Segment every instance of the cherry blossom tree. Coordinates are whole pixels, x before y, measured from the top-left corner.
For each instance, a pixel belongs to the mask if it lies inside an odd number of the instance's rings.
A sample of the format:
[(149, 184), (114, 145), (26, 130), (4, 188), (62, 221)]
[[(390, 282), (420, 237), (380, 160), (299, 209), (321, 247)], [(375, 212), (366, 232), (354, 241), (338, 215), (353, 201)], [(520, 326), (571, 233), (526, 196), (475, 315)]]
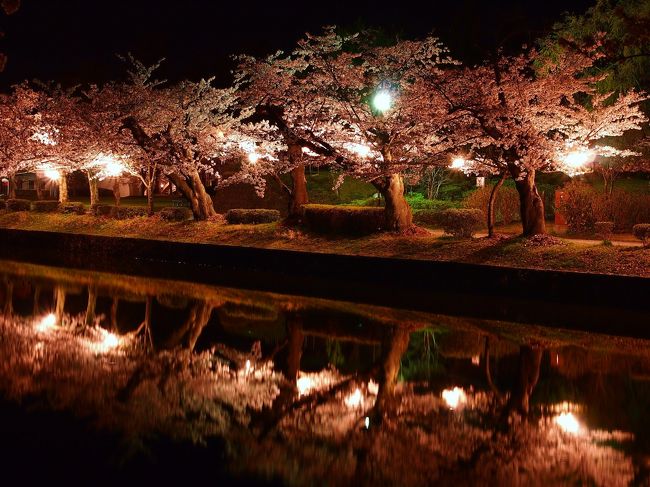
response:
[[(327, 159), (319, 156), (319, 152), (329, 154), (328, 148), (323, 147), (315, 135), (318, 131), (319, 112), (322, 108), (322, 102), (310, 85), (301, 80), (307, 65), (301, 58), (279, 52), (262, 59), (246, 56), (237, 57), (239, 64), (235, 77), (240, 86), (241, 102), (245, 107), (254, 107), (256, 111), (254, 116), (266, 120), (277, 129), (277, 133), (266, 132), (274, 136), (279, 135), (288, 148), (280, 154), (273, 174), (283, 190), (289, 197), (289, 220), (299, 220), (302, 214), (302, 206), (309, 202), (305, 173), (306, 160), (311, 164), (326, 163)], [(292, 185), (286, 185), (278, 176), (283, 172), (290, 172)]]
[(599, 78), (583, 74), (594, 62), (594, 53), (567, 48), (554, 59), (541, 58), (534, 49), (514, 58), (503, 56), (493, 63), (466, 70), (463, 88), (453, 95), (464, 100), (481, 129), (482, 135), (470, 144), (474, 158), (463, 167), (468, 172), (506, 173), (513, 178), (520, 197), (521, 220), (525, 237), (545, 233), (544, 205), (535, 183), (535, 172), (542, 170), (558, 170), (576, 171), (586, 151), (592, 154), (627, 156), (632, 152), (595, 143), (603, 138), (623, 135), (626, 131), (638, 129), (645, 119), (637, 104), (646, 96), (632, 91), (615, 99), (596, 94), (594, 84)]
[(302, 164), (298, 147), (305, 153), (326, 158), (323, 162), (348, 174), (371, 182), (386, 199), (386, 229), (405, 231), (412, 227), (412, 215), (404, 196), (403, 174), (407, 171), (417, 174), (417, 169), (444, 161), (442, 155), (458, 144), (468, 140), (462, 121), (466, 114), (452, 106), (439, 89), (455, 64), (437, 39), (432, 37), (419, 41), (401, 41), (388, 46), (378, 45), (368, 33), (346, 36), (338, 35), (334, 27), (326, 27), (322, 35), (307, 35), (289, 57), (275, 55), (263, 62), (246, 61), (244, 71), (253, 74), (252, 92), (257, 104), (265, 105), (265, 113), (278, 126), (289, 147), (294, 151), (292, 166)]
[(0, 172), (10, 180), (10, 197), (15, 198), (16, 194), (15, 175), (20, 172), (34, 169), (45, 161), (55, 143), (56, 131), (43, 118), (39, 110), (44, 96), (25, 83), (13, 87), (11, 93), (0, 95)]
[(260, 184), (258, 175), (264, 166), (263, 161), (271, 156), (274, 149), (257, 137), (257, 132), (265, 130), (263, 126), (242, 122), (253, 112), (238, 106), (238, 95), (236, 86), (221, 89), (212, 86), (212, 79), (196, 82), (186, 81), (173, 86), (160, 87), (160, 82), (152, 80), (152, 74), (158, 65), (147, 67), (132, 58), (133, 68), (130, 72), (130, 83), (117, 87), (117, 99), (123, 100), (118, 106), (121, 111), (122, 130), (130, 133), (133, 141), (144, 151), (148, 160), (154, 162), (189, 200), (195, 219), (205, 219), (216, 215), (212, 200), (206, 189), (203, 178), (207, 177), (220, 184), (219, 166), (228, 158), (249, 161), (241, 164), (240, 179), (248, 179)]
[(347, 38), (337, 35), (332, 27), (320, 36), (309, 36), (299, 43), (298, 52), (310, 64), (311, 72), (307, 79), (322, 97), (328, 116), (324, 138), (338, 156), (338, 163), (346, 173), (370, 181), (385, 198), (386, 229), (404, 231), (412, 226), (411, 211), (404, 197), (404, 172), (414, 175), (421, 174), (422, 167), (445, 164), (449, 150), (472, 140), (471, 122), (462, 104), (453, 104), (446, 95), (445, 86), (457, 79), (455, 64), (437, 38), (430, 37), (420, 41), (400, 41), (388, 46), (375, 44), (367, 34)]

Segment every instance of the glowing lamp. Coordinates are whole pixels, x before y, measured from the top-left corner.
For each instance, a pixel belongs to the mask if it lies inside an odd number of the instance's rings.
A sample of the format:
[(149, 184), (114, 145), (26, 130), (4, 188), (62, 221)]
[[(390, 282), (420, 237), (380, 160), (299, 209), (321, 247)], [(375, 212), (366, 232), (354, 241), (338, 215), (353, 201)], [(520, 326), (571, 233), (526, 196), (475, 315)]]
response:
[(580, 429), (580, 424), (575, 416), (570, 412), (564, 412), (554, 417), (554, 421), (564, 432), (575, 435), (579, 433)]
[(392, 107), (393, 101), (391, 94), (386, 90), (379, 90), (374, 96), (372, 100), (372, 105), (375, 110), (381, 113), (388, 111)]
[(50, 179), (52, 181), (59, 181), (61, 177), (61, 175), (59, 171), (53, 168), (48, 168), (43, 170), (43, 172), (46, 178)]
[(461, 157), (457, 157), (452, 160), (451, 167), (453, 169), (461, 169), (465, 166), (466, 162), (467, 161), (463, 158)]
[(579, 169), (583, 167), (593, 160), (594, 156), (594, 152), (587, 150), (580, 150), (568, 153), (564, 158), (564, 162), (570, 169), (575, 170)]
[(442, 397), (445, 402), (450, 409), (456, 409), (460, 405), (466, 403), (467, 399), (465, 392), (461, 388), (455, 387), (452, 389), (446, 389), (442, 391)]

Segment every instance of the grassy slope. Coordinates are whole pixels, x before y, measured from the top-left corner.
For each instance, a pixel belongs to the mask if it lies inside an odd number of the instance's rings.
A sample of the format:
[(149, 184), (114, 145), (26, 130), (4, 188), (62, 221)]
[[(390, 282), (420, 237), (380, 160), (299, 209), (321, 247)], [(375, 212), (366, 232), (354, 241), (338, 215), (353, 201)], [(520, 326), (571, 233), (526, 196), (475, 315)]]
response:
[(447, 260), (508, 266), (596, 272), (650, 277), (650, 250), (637, 247), (607, 247), (600, 245), (576, 244), (558, 245), (547, 247), (527, 247), (524, 241), (514, 237), (504, 240), (490, 240), (482, 238), (459, 240), (438, 236), (424, 229), (415, 236), (403, 236), (391, 234), (380, 234), (357, 238), (329, 238), (305, 233), (299, 230), (286, 228), (275, 224), (255, 225), (225, 225), (219, 221), (179, 223), (167, 223), (155, 217), (149, 218), (143, 217), (121, 221), (84, 215), (39, 214), (28, 212), (9, 213), (0, 210), (0, 227), (156, 239), (187, 242), (210, 243), (296, 250), (417, 259)]

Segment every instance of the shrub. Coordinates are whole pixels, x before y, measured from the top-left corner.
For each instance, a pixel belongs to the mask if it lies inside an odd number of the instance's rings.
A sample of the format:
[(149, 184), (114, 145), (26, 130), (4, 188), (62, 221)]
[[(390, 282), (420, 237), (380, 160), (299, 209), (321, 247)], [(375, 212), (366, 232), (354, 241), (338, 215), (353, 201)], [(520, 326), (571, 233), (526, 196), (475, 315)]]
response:
[(647, 222), (650, 217), (650, 195), (641, 194), (628, 192), (623, 190), (615, 190), (611, 195), (599, 194), (595, 204), (595, 211), (599, 218), (606, 219), (615, 223), (615, 231), (622, 232), (629, 232), (635, 224)]
[(61, 213), (68, 214), (72, 214), (83, 215), (85, 212), (84, 204), (80, 203), (64, 203), (60, 205), (59, 210)]
[(564, 186), (565, 197), (558, 209), (566, 218), (569, 229), (573, 232), (589, 232), (594, 230), (596, 221), (609, 221), (614, 222), (614, 232), (629, 232), (635, 224), (646, 222), (650, 217), (650, 195), (629, 192), (622, 190), (616, 190), (610, 195), (598, 192), (592, 187), (582, 182), (573, 181)]
[(90, 209), (91, 213), (95, 216), (110, 216), (112, 207), (111, 205), (95, 204), (97, 205), (92, 205)]
[(145, 208), (116, 206), (110, 206), (110, 217), (117, 219), (126, 219), (130, 218), (147, 216), (147, 209)]
[(304, 221), (307, 227), (311, 230), (318, 233), (335, 234), (366, 234), (376, 232), (382, 229), (384, 225), (384, 209), (380, 207), (370, 207), (336, 206), (328, 205), (310, 204), (304, 206)]
[(612, 234), (614, 229), (614, 222), (605, 221), (603, 222), (595, 222), (594, 226), (596, 235), (603, 240), (606, 241), (610, 240)]
[(39, 201), (33, 201), (31, 204), (31, 210), (35, 212), (53, 212), (57, 210), (59, 206), (59, 202), (56, 200), (43, 200)]
[(6, 209), (6, 201), (2, 199), (0, 199), (0, 210), (2, 210)]
[(256, 224), (271, 223), (280, 220), (280, 213), (278, 210), (264, 209), (232, 209), (227, 211), (225, 215), (226, 221), (230, 224)]
[(484, 224), (484, 213), (477, 209), (449, 209), (441, 212), (440, 217), (442, 228), (446, 233), (456, 237), (460, 237), (469, 238), (478, 230), (482, 228)]
[(383, 207), (385, 203), (383, 199), (373, 195), (367, 198), (351, 200), (350, 202), (342, 204), (345, 206), (351, 206), (374, 207)]
[[(518, 220), (520, 208), (519, 197), (517, 190), (512, 187), (503, 185), (497, 193), (495, 204), (495, 222), (500, 222), (506, 225)], [(482, 211), (485, 219), (487, 218), (487, 208), (490, 196), (493, 186), (489, 185), (474, 191), (465, 198), (463, 202), (463, 207), (468, 208), (473, 208)]]
[(187, 221), (193, 219), (193, 214), (190, 208), (184, 207), (165, 207), (160, 210), (159, 214), (160, 218), (166, 221)]
[(413, 218), (414, 222), (418, 225), (423, 225), (435, 227), (441, 227), (442, 223), (441, 215), (442, 211), (436, 210), (420, 209), (422, 210), (413, 210)]
[(31, 201), (24, 199), (7, 199), (6, 202), (6, 209), (10, 211), (29, 211), (31, 207)]
[(596, 210), (598, 206), (596, 200), (597, 195), (594, 189), (587, 184), (579, 181), (572, 181), (564, 186), (565, 197), (558, 208), (565, 218), (570, 231), (576, 233), (589, 232), (593, 231), (596, 220)]
[(408, 193), (405, 197), (412, 210), (442, 210), (450, 208), (457, 207), (459, 204), (448, 200), (430, 199), (426, 199), (422, 193)]
[(633, 229), (633, 233), (636, 238), (642, 241), (645, 247), (650, 247), (650, 224), (646, 223), (638, 224), (634, 225)]

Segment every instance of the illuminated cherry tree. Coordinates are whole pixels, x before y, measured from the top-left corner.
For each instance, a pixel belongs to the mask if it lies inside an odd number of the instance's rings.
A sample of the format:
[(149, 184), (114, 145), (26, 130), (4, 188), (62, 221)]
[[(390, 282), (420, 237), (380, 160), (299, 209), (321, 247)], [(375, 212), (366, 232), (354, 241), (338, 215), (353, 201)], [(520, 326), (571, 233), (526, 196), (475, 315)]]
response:
[(454, 96), (464, 100), (481, 130), (481, 137), (472, 142), (473, 159), (460, 166), (466, 171), (510, 175), (514, 180), (520, 196), (520, 206), (523, 234), (527, 236), (545, 233), (544, 204), (535, 184), (536, 171), (553, 170), (579, 171), (594, 155), (627, 156), (633, 152), (595, 143), (603, 138), (622, 135), (629, 130), (639, 129), (645, 118), (638, 105), (645, 95), (633, 92), (623, 95), (613, 101), (606, 96), (595, 95), (594, 85), (598, 78), (584, 75), (585, 70), (593, 64), (594, 55), (568, 48), (555, 59), (541, 59), (534, 50), (515, 57), (502, 57), (493, 63), (465, 70), (465, 81)]
[(247, 73), (257, 73), (252, 84), (257, 103), (265, 107), (265, 114), (277, 125), (295, 154), (292, 164), (297, 167), (303, 164), (298, 149), (300, 145), (304, 154), (326, 158), (325, 162), (349, 175), (370, 181), (386, 199), (386, 229), (404, 231), (412, 226), (411, 211), (404, 197), (404, 172), (416, 173), (424, 166), (442, 163), (444, 153), (468, 138), (462, 124), (464, 114), (455, 110), (437, 88), (444, 84), (446, 69), (454, 66), (445, 49), (435, 37), (420, 41), (401, 41), (389, 46), (377, 46), (367, 34), (344, 37), (337, 34), (334, 27), (328, 27), (321, 36), (307, 35), (290, 56), (283, 58), (277, 55), (263, 62), (254, 63), (248, 60)]
[(15, 198), (16, 192), (15, 175), (20, 172), (33, 170), (44, 164), (56, 143), (57, 133), (56, 128), (50, 125), (42, 116), (39, 110), (43, 102), (43, 94), (35, 90), (27, 84), (23, 83), (14, 87), (10, 94), (0, 95), (0, 173), (8, 178), (10, 182), (10, 197)]
[(186, 81), (173, 86), (159, 87), (161, 83), (151, 79), (157, 65), (148, 68), (132, 59), (133, 68), (130, 72), (130, 82), (116, 87), (116, 99), (122, 125), (121, 132), (129, 132), (132, 139), (146, 155), (148, 161), (154, 161), (163, 172), (189, 200), (195, 219), (205, 219), (216, 215), (211, 197), (203, 181), (210, 180), (216, 189), (221, 179), (219, 168), (228, 158), (242, 161), (239, 179), (261, 184), (258, 174), (264, 170), (264, 161), (272, 156), (276, 146), (258, 138), (258, 133), (265, 130), (265, 126), (242, 122), (253, 112), (238, 107), (238, 96), (236, 87), (219, 89), (212, 86), (212, 80)]

